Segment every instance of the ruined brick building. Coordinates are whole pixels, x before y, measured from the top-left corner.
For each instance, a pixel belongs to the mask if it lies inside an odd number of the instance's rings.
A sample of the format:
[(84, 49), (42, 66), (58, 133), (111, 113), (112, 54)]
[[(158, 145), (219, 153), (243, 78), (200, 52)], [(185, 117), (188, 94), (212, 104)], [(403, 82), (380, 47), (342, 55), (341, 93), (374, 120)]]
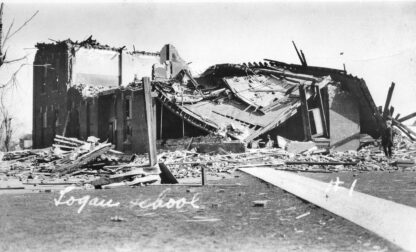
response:
[[(74, 42), (69, 40), (46, 44), (40, 43), (36, 45), (38, 50), (35, 57), (33, 72), (33, 134), (34, 148), (40, 148), (52, 145), (54, 136), (58, 134), (85, 139), (91, 135), (106, 139), (115, 144), (117, 149), (132, 148), (138, 152), (144, 152), (147, 142), (147, 130), (144, 122), (143, 89), (137, 81), (143, 77), (150, 77), (161, 80), (170, 78), (187, 66), (177, 54), (176, 49), (171, 45), (164, 46), (160, 52), (154, 53), (139, 51), (130, 52), (122, 48), (116, 48), (100, 44), (90, 38), (82, 42)], [(132, 135), (136, 136), (133, 138), (127, 138)]]
[(272, 60), (264, 62), (243, 64), (224, 64), (212, 66), (195, 79), (191, 74), (186, 63), (172, 45), (165, 45), (159, 53), (139, 52), (129, 52), (123, 49), (100, 45), (91, 39), (78, 43), (70, 40), (48, 44), (39, 44), (34, 64), (33, 109), (33, 136), (35, 148), (51, 146), (55, 133), (85, 139), (92, 134), (103, 140), (108, 139), (119, 151), (143, 153), (147, 151), (147, 129), (141, 77), (151, 77), (154, 94), (155, 134), (159, 140), (211, 134), (215, 134), (238, 140), (250, 146), (253, 142), (281, 136), (292, 140), (311, 141), (322, 147), (344, 150), (359, 148), (362, 133), (378, 137), (381, 118), (364, 81), (348, 74), (343, 70), (288, 64)]

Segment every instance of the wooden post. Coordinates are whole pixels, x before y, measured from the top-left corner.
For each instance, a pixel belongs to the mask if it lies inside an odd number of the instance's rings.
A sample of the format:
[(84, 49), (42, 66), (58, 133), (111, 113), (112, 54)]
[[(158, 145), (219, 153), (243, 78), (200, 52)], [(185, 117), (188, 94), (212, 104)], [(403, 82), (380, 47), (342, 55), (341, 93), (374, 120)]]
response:
[(395, 109), (393, 106), (390, 106), (389, 114), (391, 118), (392, 117)]
[(395, 84), (393, 81), (389, 89), (385, 104), (383, 114), (383, 118), (386, 119), (388, 115), (389, 111), (389, 107), (392, 96), (394, 90)]
[(309, 114), (307, 101), (306, 98), (306, 94), (304, 86), (304, 84), (300, 84), (299, 86), (299, 90), (301, 105), (301, 113), (302, 117), (305, 140), (306, 141), (308, 141), (312, 139), (311, 134), (311, 130)]
[(185, 125), (183, 117), (182, 120), (182, 131), (183, 135), (182, 133), (183, 136), (181, 137), (185, 137)]
[[(153, 115), (152, 113), (153, 129), (153, 137), (155, 142), (155, 146), (156, 146), (157, 136), (157, 116), (156, 99), (154, 99), (158, 96), (153, 96), (154, 92), (152, 95), (152, 107)], [(157, 148), (155, 148), (156, 152), (157, 155)]]
[(206, 183), (206, 179), (205, 168), (202, 164), (201, 169), (201, 183), (203, 187)]
[(301, 62), (302, 67), (303, 66), (306, 66), (305, 62), (304, 62), (302, 57), (298, 50), (294, 41), (292, 41), (292, 45), (293, 44), (297, 54)]
[(156, 124), (154, 120), (155, 118), (153, 114), (154, 109), (153, 108), (153, 104), (151, 92), (151, 86), (150, 79), (146, 76), (143, 80), (144, 93), (145, 103), (146, 117), (147, 125), (148, 141), (149, 161), (149, 165), (151, 166), (155, 166), (157, 162), (157, 161), (156, 138), (154, 134), (155, 130), (154, 129)]
[(2, 38), (3, 32), (3, 25), (2, 21), (3, 11), (3, 3), (0, 3), (0, 67), (3, 63), (3, 59), (2, 46), (3, 36)]
[(122, 55), (123, 49), (120, 49), (119, 52), (119, 65), (118, 63), (119, 67), (119, 86), (123, 85), (122, 84), (122, 64), (123, 66), (122, 61)]
[(303, 59), (304, 65), (305, 66), (307, 66), (307, 62), (304, 54), (302, 50), (300, 50), (301, 55)]
[(63, 129), (62, 136), (64, 136), (65, 138), (66, 133), (69, 120), (70, 114), (70, 110), (69, 112), (68, 110), (66, 119), (65, 124)]
[(400, 116), (400, 113), (398, 113), (395, 117), (395, 119), (401, 121), (399, 120)]
[[(185, 137), (185, 127), (184, 118), (182, 118), (182, 130), (183, 136), (181, 137)], [(182, 107), (183, 105), (184, 99), (183, 92), (182, 90)]]
[(163, 134), (162, 136), (163, 130), (163, 104), (164, 103), (160, 102), (161, 107), (160, 118), (160, 139), (164, 139), (162, 138)]
[(326, 117), (326, 114), (324, 108), (323, 101), (321, 93), (319, 86), (316, 86), (317, 93), (319, 101), (319, 107), (323, 124), (324, 128), (324, 135), (328, 137), (329, 137), (329, 132), (328, 125)]

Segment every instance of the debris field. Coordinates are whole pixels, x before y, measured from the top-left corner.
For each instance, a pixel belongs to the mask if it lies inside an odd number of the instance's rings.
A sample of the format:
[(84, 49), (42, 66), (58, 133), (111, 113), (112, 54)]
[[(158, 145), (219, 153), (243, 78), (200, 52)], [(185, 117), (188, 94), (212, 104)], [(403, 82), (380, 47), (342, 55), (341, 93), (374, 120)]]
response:
[[(197, 148), (191, 148), (189, 143), (193, 141), (197, 142), (208, 141), (211, 137), (201, 137), (197, 140), (191, 139), (178, 139), (178, 143), (184, 143), (184, 148), (173, 151), (160, 149), (157, 156), (158, 164), (154, 167), (150, 167), (148, 155), (127, 154), (113, 150), (111, 143), (101, 142), (95, 137), (89, 137), (86, 141), (57, 135), (54, 140), (54, 144), (49, 148), (8, 152), (1, 154), (2, 161), (0, 165), (0, 179), (4, 181), (14, 178), (19, 180), (23, 185), (15, 188), (2, 186), (0, 181), (0, 189), (24, 189), (26, 185), (69, 185), (73, 184), (91, 188), (110, 188), (122, 186), (135, 186), (153, 183), (161, 183), (159, 164), (163, 163), (176, 179), (193, 178), (199, 178), (204, 173), (221, 178), (226, 174), (232, 174), (237, 168), (260, 167), (271, 167), (276, 169), (294, 172), (334, 173), (348, 171), (362, 172), (369, 171), (388, 171), (397, 170), (416, 171), (416, 144), (405, 136), (401, 135), (395, 138), (395, 151), (392, 159), (386, 158), (377, 140), (368, 141), (357, 151), (347, 151), (343, 152), (321, 149), (306, 142), (288, 141), (284, 148), (269, 148), (247, 149), (241, 153), (230, 153), (219, 147), (215, 152), (200, 153)], [(227, 144), (225, 139), (221, 145)], [(176, 141), (171, 140), (171, 145)]]

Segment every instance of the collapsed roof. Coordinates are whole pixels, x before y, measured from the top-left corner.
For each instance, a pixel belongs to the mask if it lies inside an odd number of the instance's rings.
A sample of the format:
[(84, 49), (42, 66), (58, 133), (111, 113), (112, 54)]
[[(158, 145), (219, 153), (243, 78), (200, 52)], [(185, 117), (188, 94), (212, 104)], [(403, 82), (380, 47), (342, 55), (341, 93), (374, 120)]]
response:
[(244, 64), (225, 64), (215, 65), (209, 68), (197, 78), (193, 78), (188, 71), (184, 71), (175, 78), (164, 82), (155, 82), (154, 86), (158, 92), (158, 98), (167, 108), (195, 126), (208, 132), (217, 133), (229, 136), (247, 143), (277, 127), (296, 114), (301, 103), (299, 95), (299, 85), (304, 85), (306, 93), (306, 100), (315, 95), (315, 87), (321, 89), (329, 85), (341, 85), (358, 99), (360, 110), (360, 119), (367, 125), (363, 125), (364, 132), (373, 136), (377, 136), (378, 132), (375, 103), (370, 95), (364, 81), (349, 75), (340, 70), (320, 68), (313, 71), (313, 67), (305, 71), (301, 69), (289, 68), (287, 64), (275, 61), (269, 63), (265, 62)]
[(302, 74), (295, 74), (289, 71), (267, 66), (261, 68), (253, 69), (243, 65), (224, 64), (213, 66), (206, 70), (199, 79), (194, 79), (189, 75), (192, 85), (183, 84), (176, 79), (166, 82), (156, 82), (155, 87), (159, 92), (159, 100), (172, 111), (176, 113), (192, 124), (209, 132), (225, 134), (245, 142), (249, 142), (279, 125), (295, 114), (300, 104), (298, 89), (299, 84), (305, 85), (308, 99), (313, 93), (313, 85), (322, 88), (333, 82), (330, 76), (318, 77)]
[[(315, 95), (316, 88), (322, 89), (328, 85), (339, 85), (354, 96), (359, 103), (361, 131), (375, 137), (379, 137), (379, 125), (383, 122), (366, 85), (362, 79), (349, 75), (344, 71), (335, 69), (289, 64), (268, 59), (264, 62), (243, 64), (219, 64), (210, 67), (198, 77), (194, 78), (189, 70), (188, 65), (179, 55), (175, 48), (171, 45), (165, 45), (159, 53), (153, 55), (160, 57), (159, 62), (153, 65), (152, 69), (153, 86), (158, 92), (158, 99), (170, 110), (191, 124), (210, 133), (226, 135), (247, 143), (277, 127), (296, 114), (301, 103), (299, 95), (299, 85), (305, 86), (306, 100)], [(113, 92), (118, 88), (131, 88), (130, 85), (101, 87), (100, 85), (83, 85), (83, 83), (74, 83), (79, 92), (85, 97), (104, 95)], [(100, 45), (90, 38), (82, 42), (73, 42), (69, 40), (60, 42), (87, 48), (96, 48), (114, 51), (119, 51), (124, 49)], [(135, 78), (136, 85), (140, 82)], [(38, 43), (38, 47), (44, 45)]]

